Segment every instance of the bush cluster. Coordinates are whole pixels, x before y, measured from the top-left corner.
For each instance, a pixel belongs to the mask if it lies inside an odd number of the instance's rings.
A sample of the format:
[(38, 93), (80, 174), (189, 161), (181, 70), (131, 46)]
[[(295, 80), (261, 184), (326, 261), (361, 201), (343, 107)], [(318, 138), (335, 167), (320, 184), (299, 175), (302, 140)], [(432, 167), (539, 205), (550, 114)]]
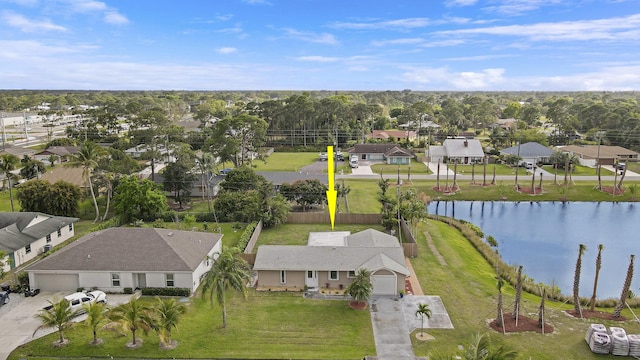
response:
[(142, 295), (147, 296), (170, 296), (189, 297), (191, 294), (190, 289), (186, 288), (162, 288), (148, 287), (141, 289)]
[(243, 251), (244, 251), (252, 236), (254, 231), (258, 224), (258, 221), (254, 221), (247, 226), (244, 231), (241, 235), (238, 244), (238, 248), (239, 248)]

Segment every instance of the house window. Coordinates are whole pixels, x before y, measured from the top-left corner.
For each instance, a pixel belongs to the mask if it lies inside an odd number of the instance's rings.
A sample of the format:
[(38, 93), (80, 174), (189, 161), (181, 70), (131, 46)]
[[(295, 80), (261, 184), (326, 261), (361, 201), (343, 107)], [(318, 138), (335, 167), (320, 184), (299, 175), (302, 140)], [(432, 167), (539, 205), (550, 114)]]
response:
[(31, 245), (29, 244), (30, 245), (26, 245), (25, 250), (26, 254), (29, 254), (31, 251)]
[(73, 231), (73, 224), (69, 224), (68, 227), (68, 229), (70, 232)]
[(356, 275), (355, 271), (350, 271), (352, 270), (348, 271), (347, 278), (355, 278), (356, 276)]
[(166, 287), (174, 287), (175, 284), (174, 279), (174, 274), (170, 273), (172, 274), (165, 274), (165, 281)]
[(339, 280), (338, 271), (329, 271), (329, 280)]
[(59, 237), (63, 236), (62, 235), (61, 229), (58, 229), (57, 232), (57, 236)]
[(113, 287), (119, 287), (120, 285), (120, 275), (117, 273), (112, 273), (111, 276), (111, 282)]
[(49, 234), (50, 235), (46, 235), (46, 243), (50, 243), (51, 241), (51, 235)]
[(286, 271), (282, 270), (280, 272), (280, 283), (282, 284), (286, 284)]

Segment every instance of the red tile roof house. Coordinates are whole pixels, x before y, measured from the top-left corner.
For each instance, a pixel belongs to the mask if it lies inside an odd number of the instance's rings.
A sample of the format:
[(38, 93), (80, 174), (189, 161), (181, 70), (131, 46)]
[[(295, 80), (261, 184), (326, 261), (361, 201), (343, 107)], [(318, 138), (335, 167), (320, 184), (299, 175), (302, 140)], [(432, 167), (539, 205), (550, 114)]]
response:
[(373, 229), (368, 229), (354, 234), (347, 231), (331, 232), (313, 232), (309, 234), (307, 246), (282, 245), (263, 245), (258, 247), (253, 269), (258, 273), (257, 290), (290, 291), (302, 291), (306, 288), (310, 291), (318, 291), (322, 288), (337, 289), (344, 289), (351, 284), (358, 269), (364, 268), (372, 272), (373, 295), (396, 295), (405, 287), (405, 278), (411, 275), (405, 264), (404, 251), (397, 238)]
[(200, 284), (201, 278), (212, 266), (210, 258), (221, 251), (222, 234), (164, 229), (146, 228), (112, 228), (101, 231), (90, 233), (62, 249), (43, 259), (26, 269), (32, 287), (50, 291), (74, 291), (78, 288), (89, 288), (96, 287), (106, 292), (122, 293), (127, 288), (159, 287), (164, 288), (188, 288), (193, 294)]
[(349, 156), (356, 154), (360, 160), (379, 161), (385, 162), (387, 164), (410, 164), (415, 155), (411, 152), (398, 146), (397, 144), (358, 144), (348, 150)]

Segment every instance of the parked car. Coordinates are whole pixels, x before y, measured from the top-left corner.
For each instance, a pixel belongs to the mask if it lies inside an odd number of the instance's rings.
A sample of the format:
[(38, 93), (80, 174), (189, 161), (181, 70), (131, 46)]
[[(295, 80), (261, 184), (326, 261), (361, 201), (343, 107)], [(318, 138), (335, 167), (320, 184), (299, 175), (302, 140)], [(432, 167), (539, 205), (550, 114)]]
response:
[(231, 171), (234, 169), (230, 168), (225, 168), (220, 171), (221, 176), (222, 175), (226, 175)]
[(344, 161), (344, 156), (342, 152), (337, 152), (336, 155), (336, 160), (339, 161)]
[(351, 168), (358, 168), (359, 164), (358, 159), (358, 157), (354, 155), (352, 155), (349, 161), (349, 164)]
[[(70, 308), (74, 311), (82, 312), (83, 308), (82, 307), (83, 304), (96, 303), (106, 303), (107, 300), (106, 295), (103, 291), (96, 290), (88, 293), (82, 292), (78, 292), (65, 296), (65, 299), (70, 303)], [(53, 305), (49, 305), (45, 307), (44, 306), (44, 310), (50, 310)]]
[(626, 163), (617, 163), (615, 167), (616, 167), (616, 169), (621, 171), (625, 169), (626, 165)]
[(328, 154), (324, 152), (323, 152), (319, 154), (319, 160), (322, 161), (327, 161), (328, 159)]
[(0, 294), (0, 308), (3, 304), (4, 305), (9, 302), (9, 292), (7, 291), (1, 291)]

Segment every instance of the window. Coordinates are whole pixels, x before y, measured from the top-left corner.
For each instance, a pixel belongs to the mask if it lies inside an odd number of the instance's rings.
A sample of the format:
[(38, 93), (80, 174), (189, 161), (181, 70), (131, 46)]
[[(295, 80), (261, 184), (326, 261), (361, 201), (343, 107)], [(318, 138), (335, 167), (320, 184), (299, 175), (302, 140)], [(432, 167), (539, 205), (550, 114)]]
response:
[(282, 270), (280, 272), (280, 283), (282, 284), (286, 284), (286, 271)]
[(174, 274), (170, 273), (172, 274), (165, 274), (165, 281), (166, 287), (174, 287), (175, 284), (174, 279)]
[(112, 273), (111, 276), (111, 282), (113, 287), (119, 287), (120, 285), (120, 275), (117, 273)]
[(355, 271), (348, 271), (347, 278), (355, 278), (356, 276), (356, 275)]
[(50, 243), (51, 241), (51, 236), (50, 234), (46, 236), (46, 243)]
[(60, 237), (62, 236), (61, 229), (58, 229), (57, 232), (57, 236)]
[(339, 280), (338, 271), (330, 271), (329, 274), (329, 280)]
[(29, 254), (31, 251), (31, 245), (29, 244), (30, 245), (26, 245), (25, 250), (26, 254)]
[(69, 224), (68, 226), (68, 230), (71, 231), (73, 231), (73, 224)]

